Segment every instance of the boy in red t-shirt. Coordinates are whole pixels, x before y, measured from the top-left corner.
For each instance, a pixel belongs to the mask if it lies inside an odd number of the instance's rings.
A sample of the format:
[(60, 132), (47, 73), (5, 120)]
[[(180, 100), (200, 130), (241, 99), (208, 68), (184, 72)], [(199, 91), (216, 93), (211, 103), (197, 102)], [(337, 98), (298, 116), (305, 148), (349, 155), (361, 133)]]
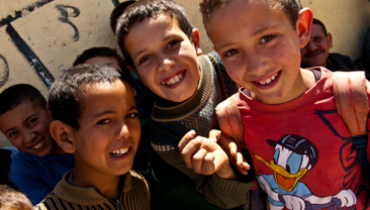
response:
[[(239, 132), (244, 137), (235, 139), (240, 146), (248, 149), (251, 154), (258, 182), (262, 188), (268, 195), (270, 209), (369, 209), (369, 194), (360, 181), (361, 169), (352, 141), (351, 134), (337, 111), (333, 95), (333, 74), (325, 68), (300, 69), (300, 48), (304, 47), (309, 40), (313, 15), (309, 8), (302, 9), (298, 0), (275, 0), (267, 1), (245, 0), (232, 1), (212, 0), (202, 0), (200, 4), (204, 24), (208, 34), (223, 62), (230, 77), (243, 88), (232, 98), (237, 105), (243, 124), (240, 129), (233, 129), (233, 123), (227, 120), (219, 121), (220, 127), (224, 134), (233, 137), (230, 131)], [(229, 100), (224, 103), (224, 109), (219, 109), (218, 112), (228, 112), (227, 104), (232, 102)]]

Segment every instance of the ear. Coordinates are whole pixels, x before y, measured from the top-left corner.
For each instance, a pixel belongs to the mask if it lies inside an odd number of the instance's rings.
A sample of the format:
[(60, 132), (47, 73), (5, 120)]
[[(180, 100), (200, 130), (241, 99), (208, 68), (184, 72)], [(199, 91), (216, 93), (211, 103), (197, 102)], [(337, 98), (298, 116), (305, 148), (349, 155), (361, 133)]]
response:
[(333, 46), (332, 41), (332, 37), (331, 33), (327, 33), (327, 37), (329, 48), (332, 48)]
[(197, 56), (203, 55), (202, 54), (202, 50), (200, 48), (200, 40), (199, 33), (198, 29), (194, 28), (192, 32), (191, 40), (193, 44), (196, 51)]
[(299, 37), (300, 47), (300, 48), (304, 48), (302, 47), (306, 46), (310, 39), (311, 35), (312, 24), (313, 18), (313, 14), (310, 8), (305, 8), (301, 10), (300, 10), (296, 25), (296, 29)]
[(73, 128), (69, 125), (66, 124), (59, 120), (55, 120), (51, 122), (50, 127), (50, 133), (53, 138), (56, 142), (61, 148), (61, 149), (67, 153), (74, 153), (76, 149), (75, 146), (74, 142), (73, 133), (74, 128)]

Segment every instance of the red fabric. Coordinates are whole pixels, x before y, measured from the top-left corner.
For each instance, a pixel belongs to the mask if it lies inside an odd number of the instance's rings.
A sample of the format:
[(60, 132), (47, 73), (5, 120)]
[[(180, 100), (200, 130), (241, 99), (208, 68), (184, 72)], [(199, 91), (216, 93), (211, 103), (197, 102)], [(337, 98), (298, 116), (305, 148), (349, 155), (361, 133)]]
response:
[[(244, 131), (245, 145), (251, 154), (256, 174), (262, 173), (270, 176), (274, 172), (261, 161), (257, 159), (255, 155), (262, 157), (265, 161), (269, 162), (274, 159), (274, 154), (275, 148), (266, 142), (267, 139), (277, 141), (286, 134), (294, 134), (304, 137), (315, 145), (318, 151), (318, 162), (303, 177), (300, 181), (306, 185), (315, 196), (322, 197), (330, 196), (338, 194), (341, 190), (350, 189), (357, 195), (357, 209), (370, 209), (369, 205), (366, 200), (370, 198), (369, 191), (362, 191), (363, 187), (360, 183), (361, 169), (360, 163), (358, 162), (357, 155), (352, 143), (351, 134), (337, 112), (333, 95), (332, 81), (332, 73), (321, 67), (322, 76), (316, 85), (295, 100), (283, 104), (275, 105), (267, 105), (253, 100), (240, 91), (240, 98), (238, 105), (244, 126)], [(370, 148), (368, 145), (367, 150), (368, 157), (370, 157)], [(369, 134), (370, 127), (368, 119), (367, 129)], [(368, 89), (368, 99), (370, 94)], [(365, 183), (370, 181), (365, 179)]]

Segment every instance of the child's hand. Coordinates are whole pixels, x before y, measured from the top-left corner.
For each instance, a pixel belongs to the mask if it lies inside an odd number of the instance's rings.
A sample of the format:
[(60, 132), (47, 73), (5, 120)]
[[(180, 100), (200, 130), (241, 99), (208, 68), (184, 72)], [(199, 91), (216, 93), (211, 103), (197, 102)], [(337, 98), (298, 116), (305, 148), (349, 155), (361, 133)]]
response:
[(227, 155), (220, 146), (216, 143), (216, 139), (212, 135), (210, 139), (203, 137), (199, 136), (195, 137), (196, 134), (194, 130), (190, 131), (183, 137), (178, 146), (179, 151), (186, 164), (188, 168), (193, 169), (196, 173), (204, 175), (211, 175), (215, 173), (220, 177), (226, 179), (236, 179), (236, 176), (229, 163)]
[[(217, 135), (217, 141), (218, 143), (228, 155), (231, 163), (239, 170), (239, 172), (243, 174), (243, 175), (247, 175), (249, 170), (250, 170), (250, 166), (245, 160), (243, 155), (242, 155), (240, 147), (233, 141), (228, 137), (224, 135), (219, 131)], [(213, 130), (210, 132), (214, 131), (215, 132), (217, 130)]]

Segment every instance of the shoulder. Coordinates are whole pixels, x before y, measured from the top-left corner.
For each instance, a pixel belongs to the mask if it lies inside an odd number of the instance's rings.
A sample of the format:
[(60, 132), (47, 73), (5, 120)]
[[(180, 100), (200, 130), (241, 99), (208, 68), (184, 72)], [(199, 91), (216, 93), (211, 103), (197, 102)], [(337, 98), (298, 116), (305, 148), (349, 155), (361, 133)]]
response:
[(133, 205), (131, 206), (140, 206), (139, 210), (140, 209), (149, 209), (150, 207), (150, 192), (148, 183), (144, 176), (138, 172), (134, 171), (135, 170), (130, 170), (126, 176), (126, 180), (124, 184), (124, 193), (127, 193), (129, 201), (130, 200)]
[(330, 53), (328, 57), (329, 60), (341, 60), (350, 61), (352, 62), (351, 58), (348, 56), (343, 55), (338, 53)]
[(27, 153), (20, 151), (19, 152), (14, 158), (12, 161), (11, 166), (11, 170), (12, 172), (20, 170), (20, 171), (27, 170), (32, 166), (36, 164), (37, 166), (37, 163), (41, 157), (28, 153)]
[(129, 177), (130, 175), (131, 182), (133, 186), (140, 186), (140, 190), (144, 190), (145, 191), (149, 189), (149, 186), (147, 181), (145, 177), (140, 173), (134, 170), (130, 170), (129, 173)]

